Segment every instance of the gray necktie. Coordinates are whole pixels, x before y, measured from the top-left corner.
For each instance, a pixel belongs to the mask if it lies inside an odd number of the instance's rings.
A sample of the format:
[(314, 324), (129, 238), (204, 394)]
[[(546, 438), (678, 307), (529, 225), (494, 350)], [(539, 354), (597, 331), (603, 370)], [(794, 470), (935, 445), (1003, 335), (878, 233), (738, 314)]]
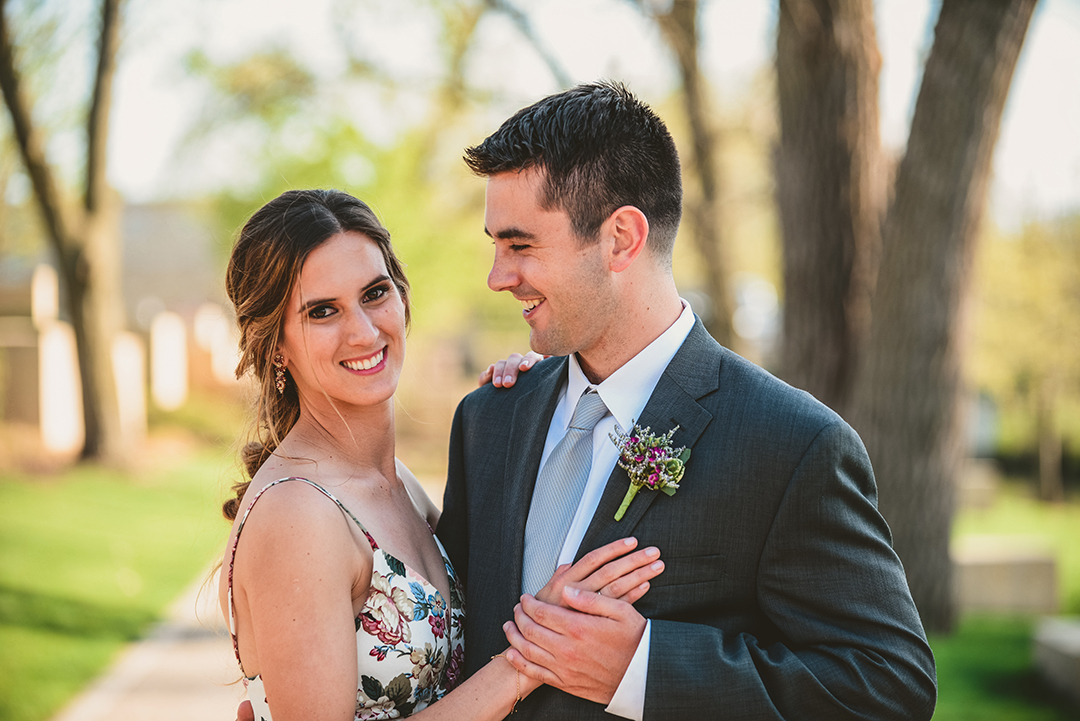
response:
[(522, 583), (522, 592), (534, 594), (547, 583), (553, 573), (570, 525), (576, 512), (590, 472), (593, 452), (592, 436), (595, 425), (608, 413), (608, 409), (595, 391), (589, 389), (579, 400), (566, 434), (550, 454), (537, 479), (526, 523)]

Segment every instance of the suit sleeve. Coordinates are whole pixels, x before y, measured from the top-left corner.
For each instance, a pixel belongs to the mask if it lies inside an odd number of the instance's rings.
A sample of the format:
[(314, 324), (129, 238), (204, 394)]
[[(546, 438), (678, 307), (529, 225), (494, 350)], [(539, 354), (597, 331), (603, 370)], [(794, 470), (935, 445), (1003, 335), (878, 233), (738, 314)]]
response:
[(934, 663), (899, 560), (891, 547), (890, 531), (876, 508), (876, 491), (870, 464), (860, 440), (847, 424), (836, 422), (824, 428), (809, 445), (791, 477), (771, 525), (758, 566), (756, 598), (760, 612), (777, 631), (764, 639), (745, 633), (726, 633), (712, 626), (669, 620), (653, 620), (644, 719), (689, 717), (711, 708), (719, 719), (844, 719), (909, 721), (931, 717), (937, 696)]

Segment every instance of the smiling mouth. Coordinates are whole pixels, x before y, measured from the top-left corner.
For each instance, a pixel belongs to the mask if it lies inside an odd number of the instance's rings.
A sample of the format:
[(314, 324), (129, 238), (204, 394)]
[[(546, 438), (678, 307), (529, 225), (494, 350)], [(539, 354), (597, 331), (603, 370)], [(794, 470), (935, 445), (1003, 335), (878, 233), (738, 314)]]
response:
[(535, 308), (546, 300), (545, 298), (538, 298), (534, 299), (519, 299), (525, 313), (529, 313)]
[(374, 355), (366, 359), (353, 361), (342, 361), (341, 364), (348, 369), (356, 371), (365, 370), (369, 370), (381, 363), (385, 355), (385, 348)]

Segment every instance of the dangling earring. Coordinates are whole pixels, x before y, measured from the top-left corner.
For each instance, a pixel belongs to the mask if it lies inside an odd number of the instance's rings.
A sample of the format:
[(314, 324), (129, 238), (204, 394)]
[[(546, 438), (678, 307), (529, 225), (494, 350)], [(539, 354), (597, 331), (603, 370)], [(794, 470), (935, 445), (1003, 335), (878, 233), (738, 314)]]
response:
[(279, 353), (274, 356), (273, 361), (275, 379), (274, 384), (279, 395), (283, 394), (286, 385), (285, 372), (286, 365), (283, 356)]

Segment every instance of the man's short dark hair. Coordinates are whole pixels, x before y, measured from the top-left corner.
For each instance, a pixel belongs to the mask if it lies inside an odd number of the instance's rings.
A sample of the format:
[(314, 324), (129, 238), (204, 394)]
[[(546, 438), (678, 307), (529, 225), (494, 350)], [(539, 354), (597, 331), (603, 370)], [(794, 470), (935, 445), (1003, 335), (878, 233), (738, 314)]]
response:
[(603, 222), (618, 208), (628, 204), (641, 210), (649, 221), (649, 245), (658, 256), (669, 260), (681, 216), (681, 177), (677, 149), (663, 121), (621, 83), (603, 81), (581, 85), (545, 98), (517, 112), (479, 145), (465, 149), (465, 163), (476, 173), (484, 176), (536, 167), (544, 170), (542, 208), (562, 208), (568, 215), (575, 233), (584, 241), (594, 240)]

